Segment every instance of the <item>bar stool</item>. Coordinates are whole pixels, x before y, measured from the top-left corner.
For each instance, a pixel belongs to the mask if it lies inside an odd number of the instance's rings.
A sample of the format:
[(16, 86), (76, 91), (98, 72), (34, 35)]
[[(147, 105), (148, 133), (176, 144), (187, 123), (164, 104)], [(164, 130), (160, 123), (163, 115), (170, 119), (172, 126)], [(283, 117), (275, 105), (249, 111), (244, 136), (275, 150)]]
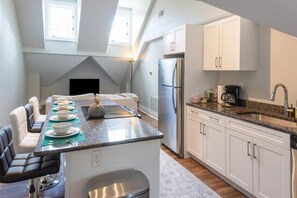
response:
[(40, 133), (42, 129), (43, 125), (44, 122), (36, 121), (35, 123), (34, 119), (34, 115), (33, 108), (32, 104), (29, 103), (24, 106), (24, 107), (26, 111), (27, 119), (28, 131), (32, 133)]
[(50, 174), (55, 174), (59, 172), (60, 166), (60, 154), (49, 154), (42, 157), (35, 157), (32, 153), (20, 154), (16, 154), (14, 148), (12, 132), (10, 126), (5, 126), (0, 129), (0, 183), (10, 183), (17, 182), (29, 179), (29, 197), (37, 198), (39, 195), (39, 189), (38, 177), (44, 176)]
[[(24, 106), (20, 106), (12, 111), (9, 115), (11, 125), (13, 141), (14, 143), (14, 148), (17, 154), (27, 153), (31, 153), (34, 149), (37, 144), (40, 134), (41, 133), (32, 133), (28, 131), (28, 127), (27, 116), (26, 111)], [(39, 186), (43, 189), (40, 190), (45, 190), (53, 187), (59, 183), (59, 178), (57, 178), (57, 175), (49, 175), (41, 178), (40, 181), (43, 185)]]
[(29, 99), (29, 103), (32, 104), (34, 113), (34, 121), (37, 122), (39, 121), (44, 122), (46, 119), (46, 115), (44, 115), (40, 114), (40, 110), (38, 98), (35, 96), (34, 96)]

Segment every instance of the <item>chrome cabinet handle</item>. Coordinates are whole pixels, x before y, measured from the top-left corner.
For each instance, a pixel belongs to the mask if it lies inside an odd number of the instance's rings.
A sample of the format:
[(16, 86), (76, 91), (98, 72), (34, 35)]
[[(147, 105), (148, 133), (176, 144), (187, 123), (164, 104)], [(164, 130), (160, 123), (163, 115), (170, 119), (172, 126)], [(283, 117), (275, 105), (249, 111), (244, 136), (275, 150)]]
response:
[(247, 143), (247, 156), (251, 156), (250, 151), (251, 142), (249, 140)]
[(218, 68), (218, 57), (215, 57), (215, 67)]
[(200, 134), (203, 134), (201, 129), (202, 125), (202, 123), (200, 123)]
[(257, 159), (256, 154), (256, 146), (258, 145), (254, 144), (253, 145), (253, 158), (256, 159)]
[(222, 57), (219, 57), (219, 66), (221, 69), (222, 65)]
[(198, 115), (198, 112), (193, 110), (191, 110), (191, 113), (197, 115)]
[(206, 135), (205, 130), (205, 124), (201, 124), (203, 125), (202, 129), (203, 127), (203, 135)]
[(209, 116), (209, 119), (216, 122), (219, 122), (219, 119), (217, 118), (215, 118), (211, 116)]

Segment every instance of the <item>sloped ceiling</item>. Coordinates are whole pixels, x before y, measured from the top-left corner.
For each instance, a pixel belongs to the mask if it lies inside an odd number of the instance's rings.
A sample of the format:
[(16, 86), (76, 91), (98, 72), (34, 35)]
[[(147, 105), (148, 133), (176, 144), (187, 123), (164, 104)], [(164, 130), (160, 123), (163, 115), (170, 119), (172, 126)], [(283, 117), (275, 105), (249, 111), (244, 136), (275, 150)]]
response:
[(42, 4), (42, 0), (15, 0), (15, 5), (20, 32), (21, 37), (23, 46), (30, 48), (44, 48), (44, 40), (43, 23)]
[(262, 25), (270, 27), (294, 36), (297, 36), (297, 30), (296, 26), (297, 16), (297, 1), (295, 0), (235, 0), (200, 0), (204, 2), (232, 13), (243, 17), (251, 20)]
[(109, 41), (109, 35), (111, 30), (112, 24), (117, 8), (118, 0), (99, 1), (89, 0), (82, 0), (81, 10), (80, 27), (78, 41), (78, 51), (94, 51), (105, 52)]
[(51, 84), (63, 75), (78, 65), (84, 60), (88, 57), (86, 56), (80, 56), (64, 55), (42, 54), (35, 54), (25, 53), (24, 56), (25, 61), (27, 66), (29, 70), (37, 72), (41, 73), (40, 74), (40, 81), (43, 86), (46, 86)]
[(121, 84), (128, 69), (130, 64), (128, 59), (120, 58), (115, 58), (97, 57), (93, 57), (95, 61), (99, 62), (98, 63), (113, 80), (117, 85), (121, 85)]

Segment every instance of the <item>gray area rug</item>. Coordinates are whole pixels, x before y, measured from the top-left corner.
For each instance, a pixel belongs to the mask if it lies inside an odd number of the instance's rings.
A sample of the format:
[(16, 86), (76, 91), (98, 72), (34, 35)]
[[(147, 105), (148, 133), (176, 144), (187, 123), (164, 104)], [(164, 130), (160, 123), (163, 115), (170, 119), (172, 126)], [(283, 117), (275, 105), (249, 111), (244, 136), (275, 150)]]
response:
[(160, 149), (160, 198), (220, 198), (220, 196), (186, 169), (177, 162), (163, 151)]

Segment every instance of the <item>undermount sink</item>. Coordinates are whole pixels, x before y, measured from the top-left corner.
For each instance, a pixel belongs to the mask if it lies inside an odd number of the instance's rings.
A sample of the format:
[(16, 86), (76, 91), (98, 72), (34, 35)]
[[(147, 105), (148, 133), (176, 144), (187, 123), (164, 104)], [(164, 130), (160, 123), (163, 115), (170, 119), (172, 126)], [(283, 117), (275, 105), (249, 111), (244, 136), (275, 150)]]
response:
[(295, 122), (290, 121), (282, 119), (269, 116), (258, 113), (252, 112), (246, 112), (242, 113), (237, 113), (240, 115), (250, 118), (265, 122), (273, 124), (278, 125), (285, 127), (297, 128), (297, 123)]

